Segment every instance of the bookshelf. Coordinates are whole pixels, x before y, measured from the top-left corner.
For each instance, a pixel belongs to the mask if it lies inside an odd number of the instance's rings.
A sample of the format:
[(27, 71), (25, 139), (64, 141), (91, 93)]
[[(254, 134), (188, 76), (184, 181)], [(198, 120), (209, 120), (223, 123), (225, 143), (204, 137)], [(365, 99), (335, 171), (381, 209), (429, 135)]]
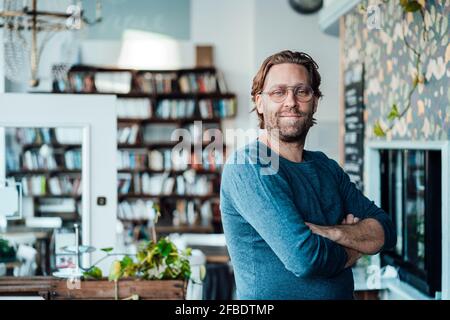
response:
[[(53, 67), (53, 93), (112, 94), (117, 96), (118, 151), (117, 155), (118, 185), (118, 217), (130, 233), (138, 233), (140, 229), (148, 223), (148, 209), (157, 203), (161, 211), (161, 216), (157, 225), (157, 232), (161, 234), (176, 233), (203, 233), (222, 232), (219, 205), (220, 178), (223, 160), (226, 156), (226, 146), (222, 144), (214, 154), (208, 153), (208, 147), (215, 138), (207, 134), (216, 129), (221, 130), (221, 120), (236, 116), (236, 95), (228, 92), (222, 73), (214, 68), (201, 68), (170, 70), (139, 70), (77, 65), (69, 68), (58, 66)], [(189, 147), (173, 157), (173, 148), (179, 142), (171, 140), (171, 135), (175, 129), (183, 129), (190, 134)]]
[(61, 217), (64, 227), (71, 227), (75, 223), (80, 223), (81, 217), (81, 130), (78, 135), (73, 129), (57, 128), (7, 128), (5, 132), (6, 152), (6, 178), (22, 183), (24, 198), (24, 205), (27, 209), (26, 215), (31, 215), (39, 217)]

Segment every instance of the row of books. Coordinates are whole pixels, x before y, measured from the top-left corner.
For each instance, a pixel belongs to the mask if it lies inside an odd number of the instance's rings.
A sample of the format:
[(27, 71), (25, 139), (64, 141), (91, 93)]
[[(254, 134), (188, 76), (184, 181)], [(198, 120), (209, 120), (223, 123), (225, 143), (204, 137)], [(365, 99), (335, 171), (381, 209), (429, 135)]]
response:
[(158, 171), (166, 171), (170, 170), (177, 171), (187, 170), (190, 168), (197, 170), (205, 170), (213, 172), (217, 171), (222, 168), (224, 160), (223, 153), (219, 150), (213, 150), (205, 149), (199, 152), (183, 149), (177, 151), (167, 148), (162, 148), (160, 149), (154, 149), (147, 152), (146, 150), (124, 150), (118, 151), (118, 159), (117, 168), (120, 170), (130, 170), (139, 169), (143, 170), (148, 169)]
[(147, 168), (147, 150), (117, 150), (117, 170), (130, 169), (140, 169)]
[(145, 98), (119, 98), (116, 103), (117, 117), (120, 119), (148, 119), (152, 118), (152, 111), (153, 111), (151, 99)]
[(218, 72), (214, 73), (209, 71), (201, 73), (197, 72), (186, 72), (179, 75), (175, 72), (141, 72), (135, 75), (130, 71), (88, 71), (82, 71), (70, 72), (65, 75), (60, 72), (53, 75), (53, 90), (57, 92), (72, 92), (89, 93), (93, 92), (125, 94), (135, 92), (150, 94), (191, 93), (213, 93), (218, 92), (227, 93), (227, 88), (222, 73)]
[(6, 134), (8, 139), (8, 143), (21, 145), (32, 144), (38, 145), (47, 144), (49, 145), (54, 144), (82, 144), (82, 130), (78, 128), (8, 128)]
[(177, 99), (163, 99), (158, 102), (155, 113), (155, 118), (162, 119), (177, 119), (190, 118), (194, 117), (195, 113), (195, 100)]
[(150, 200), (146, 200), (138, 199), (139, 200), (127, 201), (121, 201), (118, 205), (117, 218), (124, 220), (147, 220), (151, 218), (152, 213), (153, 209), (154, 201)]
[(224, 118), (232, 116), (236, 114), (236, 99), (221, 99), (215, 100), (207, 99), (199, 100), (199, 108), (200, 116), (205, 119), (212, 118)]
[(212, 93), (217, 92), (217, 82), (216, 75), (211, 73), (206, 73), (202, 74), (198, 73), (191, 73), (187, 74), (184, 74), (179, 77), (178, 81), (180, 92), (185, 93)]
[(136, 144), (138, 140), (139, 136), (140, 127), (136, 124), (134, 124), (130, 126), (122, 126), (118, 128), (117, 138), (117, 142), (120, 144)]
[[(181, 199), (176, 201), (172, 209), (166, 210), (162, 209), (160, 220), (170, 222), (174, 227), (187, 226), (211, 226), (213, 215), (213, 205), (210, 200), (203, 201), (195, 200), (187, 200)], [(150, 220), (152, 209), (155, 202), (151, 200), (145, 200), (139, 199), (137, 200), (127, 200), (121, 201), (118, 205), (117, 217), (122, 220), (134, 221), (143, 220)]]
[(155, 93), (160, 94), (166, 94), (178, 91), (177, 90), (176, 85), (177, 78), (177, 74), (172, 72), (168, 73), (159, 73), (143, 72), (138, 75), (136, 79), (137, 85), (138, 86), (137, 90), (142, 93), (153, 94)]
[(176, 227), (183, 226), (210, 226), (212, 222), (213, 212), (211, 203), (209, 200), (202, 202), (195, 200), (176, 200), (176, 209), (172, 213), (172, 225)]
[[(45, 145), (39, 149), (32, 149), (25, 151), (22, 155), (22, 169), (27, 170), (59, 170), (63, 169), (72, 170), (81, 170), (81, 149), (73, 149), (65, 151), (61, 153), (55, 153), (53, 149)], [(45, 152), (43, 151), (45, 148)]]
[(40, 212), (55, 213), (73, 213), (78, 212), (81, 216), (81, 201), (77, 201), (76, 199), (70, 198), (41, 198), (38, 204), (36, 209)]
[(82, 190), (81, 187), (81, 179), (77, 177), (66, 175), (55, 177), (48, 177), (41, 175), (35, 175), (31, 176), (24, 177), (20, 180), (22, 185), (23, 191), (24, 196), (48, 196), (50, 197), (54, 195), (56, 196), (63, 195), (81, 195)]
[(118, 190), (119, 194), (127, 194), (131, 193), (138, 194), (153, 195), (157, 196), (162, 195), (200, 195), (198, 196), (208, 195), (212, 193), (214, 189), (214, 182), (210, 177), (203, 175), (189, 174), (177, 175), (173, 176), (168, 173), (155, 174), (143, 173), (137, 173), (133, 174), (129, 173), (118, 173)]

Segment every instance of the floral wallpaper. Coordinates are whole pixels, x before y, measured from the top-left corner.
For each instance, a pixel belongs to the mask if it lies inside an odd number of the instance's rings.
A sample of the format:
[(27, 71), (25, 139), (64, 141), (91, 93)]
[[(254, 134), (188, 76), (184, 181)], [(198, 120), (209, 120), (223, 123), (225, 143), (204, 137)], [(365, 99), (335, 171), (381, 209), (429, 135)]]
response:
[[(352, 12), (344, 16), (343, 49), (343, 59), (345, 72), (364, 63), (365, 73), (364, 78), (365, 88), (364, 93), (366, 130), (365, 135), (367, 139), (408, 140), (450, 140), (450, 47), (449, 38), (450, 0), (421, 0), (417, 1), (425, 8), (423, 18), (421, 12), (407, 13), (403, 17), (403, 9), (398, 0), (384, 1), (362, 0), (360, 6), (355, 7)], [(379, 138), (374, 133), (374, 127), (378, 121), (382, 129), (393, 127), (386, 131), (386, 136)], [(404, 116), (392, 119), (388, 117), (395, 103), (400, 114), (404, 111)], [(422, 75), (416, 89), (411, 93), (410, 106), (408, 97), (413, 88), (417, 75)], [(376, 8), (376, 15), (368, 14), (368, 8)], [(415, 50), (420, 53), (420, 61), (416, 64)]]

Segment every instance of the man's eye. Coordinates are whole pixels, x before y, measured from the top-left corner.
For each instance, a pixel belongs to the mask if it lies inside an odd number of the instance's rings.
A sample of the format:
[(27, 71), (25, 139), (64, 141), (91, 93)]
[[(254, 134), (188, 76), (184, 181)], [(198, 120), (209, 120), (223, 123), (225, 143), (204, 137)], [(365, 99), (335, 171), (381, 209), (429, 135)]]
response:
[(299, 96), (308, 96), (309, 94), (309, 90), (301, 88), (300, 90), (300, 88), (296, 90), (296, 95)]
[(282, 90), (274, 90), (273, 92), (272, 90), (272, 95), (278, 96), (282, 96), (284, 95), (284, 91)]

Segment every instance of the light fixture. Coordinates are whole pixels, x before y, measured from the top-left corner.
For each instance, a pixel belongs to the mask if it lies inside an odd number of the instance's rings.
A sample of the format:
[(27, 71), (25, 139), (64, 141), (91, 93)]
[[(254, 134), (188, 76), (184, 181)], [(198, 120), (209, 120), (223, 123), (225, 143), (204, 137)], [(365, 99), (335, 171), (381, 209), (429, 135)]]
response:
[(35, 87), (39, 85), (38, 72), (40, 59), (43, 49), (53, 35), (61, 31), (74, 30), (78, 30), (82, 28), (86, 25), (91, 25), (101, 21), (101, 4), (100, 0), (96, 0), (95, 19), (90, 22), (84, 15), (81, 0), (74, 1), (66, 8), (65, 12), (55, 12), (38, 10), (38, 0), (2, 0), (0, 11), (0, 26), (3, 30), (3, 36), (5, 60), (5, 74), (7, 78), (13, 81), (23, 81), (25, 77), (30, 79), (30, 86)]
[(289, 2), (292, 8), (297, 12), (303, 14), (310, 14), (314, 13), (318, 11), (322, 8), (323, 4), (323, 0), (289, 0)]

